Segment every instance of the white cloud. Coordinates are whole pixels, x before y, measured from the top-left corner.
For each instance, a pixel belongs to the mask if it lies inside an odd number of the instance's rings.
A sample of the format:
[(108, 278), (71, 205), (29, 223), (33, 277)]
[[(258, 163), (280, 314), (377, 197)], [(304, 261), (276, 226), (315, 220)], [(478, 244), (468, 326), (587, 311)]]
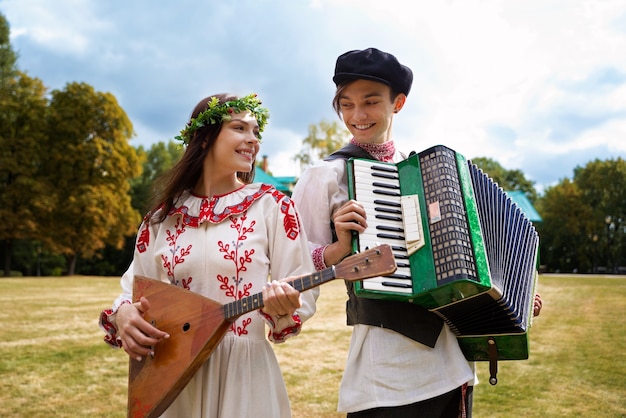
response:
[(507, 168), (521, 170), (541, 187), (571, 175), (574, 167), (596, 158), (626, 157), (626, 53), (626, 3), (622, 0), (456, 0), (435, 2), (424, 0), (327, 0), (260, 2), (250, 0), (233, 3), (185, 1), (158, 4), (147, 0), (102, 2), (82, 0), (0, 0), (0, 8), (11, 24), (12, 42), (20, 54), (20, 66), (52, 88), (61, 88), (67, 81), (85, 81), (100, 90), (113, 92), (133, 122), (138, 135), (132, 144), (149, 144), (176, 135), (196, 102), (206, 95), (222, 91), (245, 93), (256, 90), (273, 113), (262, 150), (268, 153), (271, 171), (278, 175), (298, 175), (300, 170), (290, 157), (298, 152), (309, 125), (336, 118), (330, 105), (334, 88), (331, 79), (336, 57), (347, 50), (373, 46), (393, 53), (415, 72), (414, 84), (406, 106), (393, 123), (399, 149), (420, 151), (440, 142), (471, 158), (479, 156), (494, 158)]
[(64, 0), (53, 3), (43, 0), (36, 1), (26, 0), (19, 3), (12, 1), (1, 2), (5, 13), (9, 15), (11, 27), (11, 33), (14, 39), (22, 37), (29, 38), (31, 42), (62, 55), (67, 54), (83, 55), (93, 46), (99, 32), (106, 29), (106, 24), (92, 11), (90, 2), (78, 0)]

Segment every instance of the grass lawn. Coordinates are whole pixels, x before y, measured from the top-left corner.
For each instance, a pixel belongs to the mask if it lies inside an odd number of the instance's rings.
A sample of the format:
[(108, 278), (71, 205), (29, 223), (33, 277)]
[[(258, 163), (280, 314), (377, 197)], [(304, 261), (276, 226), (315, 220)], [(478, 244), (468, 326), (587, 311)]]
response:
[[(103, 343), (97, 320), (99, 312), (110, 304), (119, 292), (119, 280), (115, 278), (72, 277), (68, 278), (0, 278), (0, 417), (125, 417), (128, 359), (124, 351), (111, 349)], [(478, 374), (481, 381), (474, 391), (474, 417), (626, 417), (626, 278), (606, 276), (558, 276), (546, 275), (539, 278), (539, 290), (544, 301), (544, 308), (531, 329), (530, 360), (499, 362), (498, 385), (489, 386), (487, 363), (477, 363)], [(300, 336), (275, 347), (289, 390), (294, 418), (319, 418), (344, 416), (335, 412), (338, 388), (350, 337), (350, 329), (344, 325), (345, 290), (341, 280), (322, 285), (317, 314), (308, 322)]]

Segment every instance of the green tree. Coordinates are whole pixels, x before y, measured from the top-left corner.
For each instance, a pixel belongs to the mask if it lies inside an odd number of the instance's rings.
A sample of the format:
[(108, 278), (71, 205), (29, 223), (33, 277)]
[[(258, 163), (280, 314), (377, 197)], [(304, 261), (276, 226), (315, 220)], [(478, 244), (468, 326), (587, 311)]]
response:
[(132, 203), (133, 207), (143, 214), (149, 210), (152, 200), (155, 195), (156, 180), (172, 167), (177, 160), (182, 156), (184, 149), (180, 143), (174, 141), (162, 142), (162, 141), (152, 145), (147, 152), (142, 145), (137, 150), (137, 155), (141, 162), (143, 169), (141, 175), (135, 178), (131, 182), (131, 187)]
[(620, 158), (602, 161), (597, 159), (586, 164), (575, 168), (573, 180), (566, 179), (547, 190), (536, 206), (543, 219), (543, 224), (539, 226), (542, 242), (542, 262), (547, 263), (550, 270), (589, 272), (616, 272), (619, 266), (626, 265), (626, 184), (626, 161)]
[(620, 265), (626, 265), (626, 235), (625, 231), (626, 225), (626, 161), (620, 158), (602, 161), (598, 159), (591, 161), (583, 167), (576, 167), (574, 171), (574, 181), (582, 191), (582, 198), (592, 209), (591, 217), (594, 229), (593, 234), (598, 237), (603, 255), (601, 260), (609, 272), (615, 272)]
[(49, 108), (47, 156), (45, 171), (55, 199), (52, 215), (47, 218), (46, 233), (42, 238), (45, 245), (53, 251), (65, 255), (67, 262), (67, 274), (74, 275), (77, 256), (90, 258), (107, 245), (119, 248), (123, 247), (125, 237), (135, 233), (141, 217), (131, 205), (129, 181), (140, 174), (141, 168), (135, 150), (127, 143), (133, 134), (132, 124), (112, 94), (97, 92), (90, 86), (84, 83), (68, 83), (64, 90), (53, 90)]
[[(135, 149), (139, 161), (143, 168), (141, 174), (130, 181), (131, 206), (141, 214), (145, 214), (150, 208), (155, 192), (156, 180), (175, 163), (185, 150), (179, 142), (169, 141), (168, 143), (160, 142), (152, 145), (147, 151), (142, 145)], [(136, 234), (126, 236), (123, 248), (118, 248), (108, 245), (97, 252), (95, 256), (87, 258), (81, 257), (77, 263), (77, 270), (85, 274), (98, 275), (102, 276), (107, 275), (117, 276), (122, 274), (128, 267), (132, 259), (135, 244)]]
[(309, 125), (308, 136), (303, 139), (301, 151), (292, 158), (300, 164), (301, 170), (344, 146), (349, 140), (350, 134), (338, 121), (330, 122), (323, 120), (317, 125)]
[(17, 56), (10, 43), (10, 27), (4, 15), (0, 12), (0, 88), (4, 89), (6, 84), (14, 77), (17, 71)]
[(485, 157), (479, 157), (471, 160), (472, 162), (490, 177), (503, 189), (507, 191), (520, 191), (524, 192), (529, 200), (534, 203), (538, 200), (538, 195), (534, 187), (534, 183), (526, 178), (522, 171), (518, 170), (507, 170), (495, 160)]
[(564, 178), (558, 185), (547, 188), (538, 205), (538, 209), (544, 221), (538, 227), (542, 242), (541, 250), (541, 257), (542, 263), (547, 265), (550, 271), (575, 271), (586, 272), (591, 270), (594, 264), (596, 255), (593, 235), (592, 208), (583, 198), (584, 193), (576, 183)]
[(0, 226), (0, 240), (3, 244), (4, 264), (4, 275), (9, 275), (11, 270), (11, 258), (13, 251), (13, 244), (16, 240), (36, 238), (39, 225), (38, 221), (49, 206), (44, 189), (38, 178), (42, 157), (41, 146), (45, 139), (45, 117), (47, 105), (46, 89), (41, 81), (18, 70), (16, 66), (16, 55), (13, 51), (9, 42), (9, 26), (4, 16), (0, 14), (0, 216), (3, 220)]

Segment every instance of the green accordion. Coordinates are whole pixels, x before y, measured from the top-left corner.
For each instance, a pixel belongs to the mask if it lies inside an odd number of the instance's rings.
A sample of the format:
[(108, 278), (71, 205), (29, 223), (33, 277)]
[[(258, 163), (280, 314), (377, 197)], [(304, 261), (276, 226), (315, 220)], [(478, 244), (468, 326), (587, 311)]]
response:
[(528, 331), (531, 323), (536, 280), (539, 239), (535, 228), (523, 212), (494, 181), (463, 156), (444, 146), (439, 145), (417, 153), (396, 164), (355, 158), (348, 160), (348, 182), (350, 198), (363, 204), (367, 214), (368, 229), (353, 239), (353, 251), (358, 252), (385, 242), (393, 247), (398, 269), (393, 275), (365, 280), (355, 283), (355, 292), (359, 297), (390, 299), (418, 304), (440, 315), (455, 333), (467, 360), (475, 361), (527, 359), (529, 354)]

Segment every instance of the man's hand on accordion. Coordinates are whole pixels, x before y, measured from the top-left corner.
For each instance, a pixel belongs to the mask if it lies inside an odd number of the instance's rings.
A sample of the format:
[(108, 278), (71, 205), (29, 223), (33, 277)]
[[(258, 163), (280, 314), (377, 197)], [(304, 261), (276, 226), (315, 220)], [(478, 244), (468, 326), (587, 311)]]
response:
[(535, 295), (533, 309), (533, 316), (537, 316), (539, 315), (542, 308), (542, 301), (541, 297), (537, 292)]
[(324, 252), (324, 261), (327, 266), (333, 265), (338, 263), (352, 252), (352, 240), (353, 232), (361, 233), (367, 228), (366, 215), (365, 210), (361, 204), (354, 200), (349, 200), (335, 212), (332, 219), (334, 224), (337, 241), (327, 246)]

